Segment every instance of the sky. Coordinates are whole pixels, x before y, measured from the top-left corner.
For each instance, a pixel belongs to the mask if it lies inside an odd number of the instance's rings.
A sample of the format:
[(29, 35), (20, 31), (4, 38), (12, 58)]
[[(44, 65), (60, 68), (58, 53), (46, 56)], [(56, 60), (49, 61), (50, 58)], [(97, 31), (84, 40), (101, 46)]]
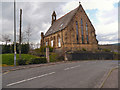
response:
[[(61, 1), (53, 0), (36, 0), (32, 1), (24, 0), (24, 2), (17, 2), (16, 5), (17, 26), (17, 36), (19, 33), (19, 13), (20, 7), (23, 11), (22, 22), (22, 32), (23, 32), (30, 26), (32, 31), (32, 35), (30, 39), (31, 42), (36, 43), (40, 43), (40, 36), (41, 32), (45, 32), (44, 33), (48, 30), (51, 25), (51, 19), (52, 19), (51, 15), (54, 10), (55, 10), (57, 15), (57, 19), (74, 9), (78, 7), (79, 3), (79, 0), (63, 0), (65, 1), (59, 0)], [(109, 44), (118, 43), (118, 4), (119, 0), (80, 0), (83, 7), (91, 21), (96, 31), (97, 39), (99, 42), (99, 44)], [(0, 27), (2, 27), (2, 31), (0, 30), (2, 33), (3, 34), (9, 34), (12, 40), (13, 40), (14, 29), (13, 26), (13, 9), (14, 11), (13, 4), (12, 0), (5, 0), (6, 2), (2, 2), (2, 6), (0, 2)], [(12, 2), (7, 2), (9, 1), (11, 1)], [(1, 21), (2, 19), (2, 23)], [(17, 39), (18, 41), (18, 38)]]

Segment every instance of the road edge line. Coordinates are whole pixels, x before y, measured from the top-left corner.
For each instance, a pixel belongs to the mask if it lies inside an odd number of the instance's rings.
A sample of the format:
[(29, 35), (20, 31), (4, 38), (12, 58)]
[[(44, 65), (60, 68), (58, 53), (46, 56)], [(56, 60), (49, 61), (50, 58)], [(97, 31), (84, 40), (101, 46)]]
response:
[(118, 65), (117, 67), (112, 68), (108, 73), (106, 77), (101, 84), (99, 88), (102, 88), (104, 85), (106, 81), (109, 77), (113, 71), (113, 70), (118, 69)]

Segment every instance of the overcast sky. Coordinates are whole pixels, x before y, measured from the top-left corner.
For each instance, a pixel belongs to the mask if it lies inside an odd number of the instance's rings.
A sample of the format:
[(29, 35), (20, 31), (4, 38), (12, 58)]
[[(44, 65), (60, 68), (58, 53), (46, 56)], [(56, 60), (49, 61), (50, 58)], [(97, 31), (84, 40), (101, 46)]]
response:
[[(54, 10), (55, 10), (57, 15), (57, 19), (59, 18), (68, 12), (76, 8), (79, 4), (79, 0), (68, 0), (65, 2), (53, 2), (53, 0), (48, 2), (44, 2), (40, 0), (36, 1), (38, 2), (18, 2), (16, 3), (17, 25), (17, 33), (18, 35), (19, 27), (19, 13), (20, 7), (23, 11), (23, 14), (22, 19), (23, 17), (22, 27), (22, 31), (25, 31), (30, 24), (32, 31), (31, 42), (38, 43), (40, 42), (40, 33), (43, 32), (45, 33), (47, 31), (51, 24), (51, 15)], [(117, 43), (118, 41), (118, 1), (120, 0), (80, 0), (82, 5), (96, 30), (97, 38), (99, 42), (99, 44), (106, 44)], [(2, 12), (0, 12), (0, 16), (2, 14), (2, 16), (0, 19), (0, 21), (2, 17), (2, 30), (2, 34), (9, 34), (13, 40), (13, 30), (14, 32), (13, 23), (13, 2), (2, 2), (2, 7), (0, 4), (0, 9), (2, 8)]]

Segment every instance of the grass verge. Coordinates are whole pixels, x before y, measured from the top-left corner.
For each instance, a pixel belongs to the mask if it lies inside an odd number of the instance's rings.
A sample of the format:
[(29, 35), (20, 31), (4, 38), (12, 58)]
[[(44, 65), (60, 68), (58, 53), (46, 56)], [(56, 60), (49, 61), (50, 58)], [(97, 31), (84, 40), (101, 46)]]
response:
[[(14, 65), (14, 54), (1, 54), (2, 56), (2, 65), (5, 66), (10, 65)], [(27, 54), (21, 54), (21, 57), (28, 60), (31, 59), (37, 58), (37, 56), (35, 56)], [(19, 58), (19, 54), (17, 54), (16, 57), (17, 61)]]

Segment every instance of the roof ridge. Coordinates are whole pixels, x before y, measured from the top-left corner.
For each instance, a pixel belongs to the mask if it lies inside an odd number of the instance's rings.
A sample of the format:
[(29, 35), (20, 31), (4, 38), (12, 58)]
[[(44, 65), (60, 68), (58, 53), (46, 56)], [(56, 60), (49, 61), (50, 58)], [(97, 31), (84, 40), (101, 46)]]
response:
[(72, 10), (67, 13), (56, 20), (57, 22), (59, 20), (73, 11), (78, 8), (78, 7)]
[[(68, 26), (69, 23), (73, 17), (75, 15), (79, 8), (79, 6), (76, 8), (67, 13), (61, 17), (54, 22), (53, 25), (51, 25), (47, 32), (45, 33), (45, 36), (47, 36), (53, 34), (53, 33), (57, 32), (63, 29), (63, 28), (65, 28), (66, 26)], [(63, 25), (62, 25), (63, 24)], [(62, 25), (62, 26), (61, 25)]]

